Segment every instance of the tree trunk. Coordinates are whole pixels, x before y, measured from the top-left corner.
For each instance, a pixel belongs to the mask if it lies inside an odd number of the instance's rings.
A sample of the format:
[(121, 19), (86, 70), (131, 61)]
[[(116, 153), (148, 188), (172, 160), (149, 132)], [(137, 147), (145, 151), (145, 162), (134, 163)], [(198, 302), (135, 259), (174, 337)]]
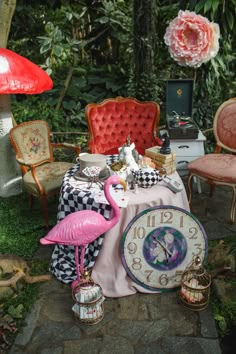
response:
[(1, 48), (5, 48), (7, 47), (8, 37), (11, 25), (12, 18), (15, 11), (16, 4), (16, 0), (0, 0), (0, 46)]
[[(16, 161), (15, 154), (9, 140), (9, 132), (13, 125), (13, 121), (11, 112), (10, 107), (10, 95), (0, 95), (0, 197), (7, 197), (12, 195), (19, 194), (22, 190), (22, 182), (21, 171), (19, 166)], [(11, 25), (12, 17), (14, 13), (16, 5), (16, 0), (0, 0), (0, 47), (6, 48), (10, 29)], [(1, 69), (0, 74), (1, 76)]]
[(134, 46), (134, 78), (136, 97), (141, 100), (155, 100), (155, 85), (154, 62), (154, 58), (156, 38), (154, 9), (155, 3), (153, 0), (133, 0), (133, 28), (134, 40), (133, 44)]

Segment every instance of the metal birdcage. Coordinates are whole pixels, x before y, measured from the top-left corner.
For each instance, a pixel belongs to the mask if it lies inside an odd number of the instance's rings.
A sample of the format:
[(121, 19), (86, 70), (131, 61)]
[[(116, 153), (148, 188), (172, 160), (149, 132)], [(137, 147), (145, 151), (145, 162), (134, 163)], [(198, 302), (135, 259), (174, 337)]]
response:
[(205, 270), (202, 265), (201, 259), (198, 257), (194, 257), (192, 261), (188, 267), (187, 267), (182, 276), (180, 293), (179, 296), (182, 303), (187, 307), (195, 311), (203, 310), (208, 306), (210, 293), (211, 277)]
[(76, 319), (81, 323), (88, 325), (92, 325), (96, 324), (102, 320), (104, 316), (104, 302), (105, 298), (102, 293), (102, 290), (100, 286), (94, 282), (89, 273), (85, 271), (86, 272), (82, 275), (80, 283), (73, 289), (72, 294), (73, 299), (76, 301), (72, 308)]

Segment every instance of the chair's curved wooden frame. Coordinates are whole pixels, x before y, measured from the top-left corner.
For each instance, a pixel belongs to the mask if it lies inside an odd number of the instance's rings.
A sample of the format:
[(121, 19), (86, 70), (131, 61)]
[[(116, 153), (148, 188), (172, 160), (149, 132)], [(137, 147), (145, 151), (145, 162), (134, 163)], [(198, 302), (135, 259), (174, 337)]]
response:
[[(229, 183), (210, 179), (203, 178), (203, 177), (194, 173), (189, 172), (187, 184), (188, 186), (189, 195), (189, 199), (188, 200), (190, 205), (191, 205), (192, 197), (192, 181), (193, 177), (196, 177), (201, 179), (201, 180), (206, 182), (211, 186), (210, 191), (210, 196), (214, 195), (213, 194), (214, 188), (216, 186), (226, 186), (231, 187), (233, 192), (232, 197), (231, 207), (230, 214), (230, 222), (233, 224), (235, 220), (236, 198), (236, 184)], [(236, 154), (236, 149), (234, 149), (230, 148), (222, 143), (219, 138), (217, 132), (217, 119), (220, 113), (224, 107), (231, 103), (236, 101), (236, 98), (231, 98), (220, 105), (215, 115), (213, 124), (213, 128), (209, 129), (208, 129), (204, 132), (207, 133), (211, 131), (213, 131), (216, 141), (216, 145), (214, 153), (218, 154), (222, 152), (220, 151), (223, 149), (229, 150), (228, 151), (233, 154)]]
[(156, 115), (153, 121), (152, 128), (152, 130), (153, 140), (158, 139), (159, 122), (160, 118), (160, 107), (158, 103), (153, 101), (140, 101), (135, 98), (131, 97), (126, 97), (118, 96), (114, 98), (109, 98), (105, 99), (101, 102), (97, 103), (92, 103), (88, 104), (85, 108), (85, 116), (87, 121), (89, 133), (88, 141), (89, 151), (90, 153), (94, 153), (92, 146), (93, 146), (94, 142), (94, 128), (89, 117), (91, 109), (98, 107), (106, 106), (107, 103), (112, 102), (132, 102), (143, 105), (150, 104), (150, 103), (156, 106)]
[[(43, 214), (45, 221), (46, 227), (48, 227), (48, 217), (47, 198), (58, 193), (59, 191), (55, 191), (51, 193), (46, 194), (44, 189), (37, 177), (36, 171), (36, 167), (46, 163), (50, 163), (54, 162), (53, 151), (54, 148), (63, 148), (70, 149), (75, 151), (78, 156), (82, 148), (73, 144), (63, 143), (51, 143), (50, 138), (51, 134), (49, 126), (47, 122), (42, 120), (31, 121), (25, 122), (15, 126), (10, 130), (9, 135), (10, 140), (14, 149), (16, 153), (16, 160), (20, 165), (23, 175), (27, 173), (30, 169), (36, 185), (39, 193), (39, 195), (30, 194), (30, 208), (32, 207), (33, 201), (33, 197), (40, 197), (42, 206)], [(39, 163), (31, 164), (26, 164), (20, 151), (15, 141), (14, 136), (14, 132), (21, 126), (29, 126), (33, 123), (39, 123), (44, 125), (47, 129), (47, 139), (49, 146), (49, 150), (50, 154), (49, 158), (43, 159)]]

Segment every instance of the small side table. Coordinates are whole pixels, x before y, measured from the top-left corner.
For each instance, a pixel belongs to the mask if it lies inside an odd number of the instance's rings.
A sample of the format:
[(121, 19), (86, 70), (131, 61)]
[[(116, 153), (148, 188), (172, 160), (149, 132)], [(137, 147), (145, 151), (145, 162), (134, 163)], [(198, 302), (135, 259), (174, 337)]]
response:
[[(176, 139), (170, 140), (170, 144), (171, 150), (176, 152), (176, 168), (180, 176), (184, 176), (188, 174), (188, 163), (192, 161), (205, 154), (204, 147), (204, 143), (206, 140), (206, 138), (200, 130), (199, 134), (197, 139)], [(199, 178), (196, 182), (197, 182), (198, 193), (201, 193), (201, 186)]]

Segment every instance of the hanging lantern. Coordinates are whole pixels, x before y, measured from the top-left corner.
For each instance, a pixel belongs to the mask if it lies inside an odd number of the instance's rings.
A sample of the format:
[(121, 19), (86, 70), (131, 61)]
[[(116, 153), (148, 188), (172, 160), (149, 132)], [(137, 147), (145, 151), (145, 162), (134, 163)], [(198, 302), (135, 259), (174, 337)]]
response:
[(187, 307), (193, 310), (197, 311), (205, 309), (208, 306), (210, 293), (211, 277), (202, 266), (201, 259), (198, 257), (194, 257), (192, 261), (188, 267), (187, 267), (182, 276), (180, 293), (179, 296), (182, 303)]
[(76, 318), (79, 322), (84, 324), (91, 325), (96, 324), (102, 320), (104, 316), (104, 303), (105, 297), (103, 296), (101, 287), (97, 284), (95, 284), (88, 271), (85, 271), (83, 275), (81, 275), (81, 282), (73, 289), (72, 296), (76, 303), (73, 305), (72, 310)]

